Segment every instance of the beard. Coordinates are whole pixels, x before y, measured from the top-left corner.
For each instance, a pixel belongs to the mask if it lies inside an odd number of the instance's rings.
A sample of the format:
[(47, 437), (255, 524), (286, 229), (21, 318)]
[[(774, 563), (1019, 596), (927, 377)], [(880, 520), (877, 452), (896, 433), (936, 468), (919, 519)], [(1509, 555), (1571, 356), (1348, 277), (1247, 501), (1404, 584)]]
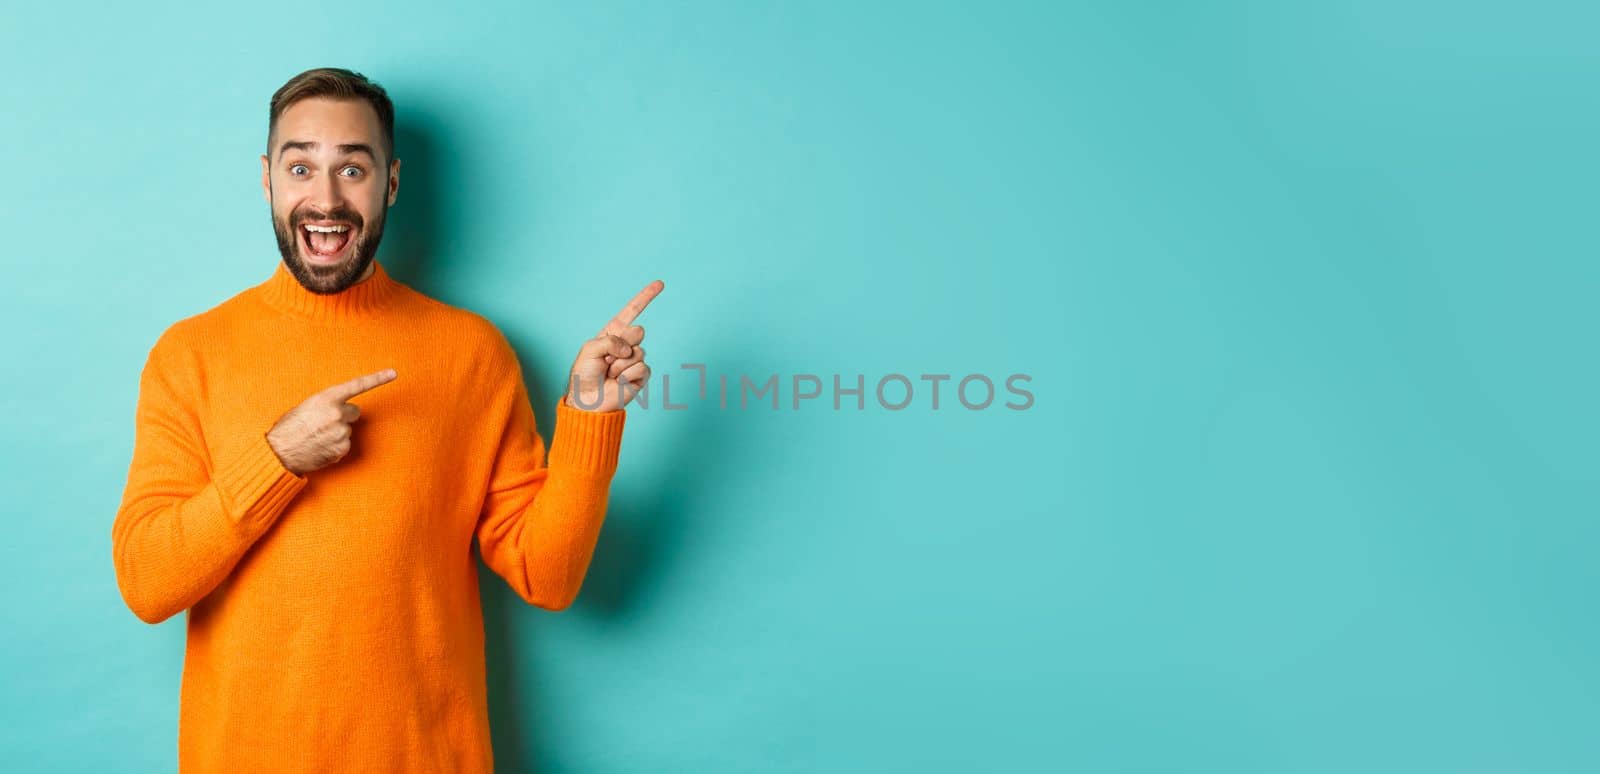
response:
[[(375, 257), (382, 238), (389, 206), (385, 198), (380, 215), (369, 227), (359, 213), (344, 206), (325, 212), (304, 208), (281, 219), (273, 215), (273, 228), (280, 253), (287, 268), (305, 289), (318, 294), (334, 294), (349, 288), (361, 278)], [(348, 223), (354, 232), (353, 243), (346, 247), (348, 254), (342, 263), (332, 266), (314, 265), (306, 260), (302, 223), (317, 220), (333, 220)]]

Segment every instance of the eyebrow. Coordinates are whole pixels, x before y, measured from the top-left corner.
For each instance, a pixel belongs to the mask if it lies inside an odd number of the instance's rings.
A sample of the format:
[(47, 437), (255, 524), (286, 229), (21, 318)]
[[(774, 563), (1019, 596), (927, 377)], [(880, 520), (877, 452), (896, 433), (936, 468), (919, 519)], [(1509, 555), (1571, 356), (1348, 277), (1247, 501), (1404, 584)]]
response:
[[(363, 143), (354, 143), (352, 144), (341, 144), (336, 147), (340, 154), (345, 155), (357, 153), (364, 153), (375, 162), (377, 157), (371, 146)], [(287, 152), (291, 150), (298, 150), (311, 151), (320, 147), (320, 143), (311, 141), (300, 141), (290, 140), (284, 142), (279, 149), (280, 158)]]

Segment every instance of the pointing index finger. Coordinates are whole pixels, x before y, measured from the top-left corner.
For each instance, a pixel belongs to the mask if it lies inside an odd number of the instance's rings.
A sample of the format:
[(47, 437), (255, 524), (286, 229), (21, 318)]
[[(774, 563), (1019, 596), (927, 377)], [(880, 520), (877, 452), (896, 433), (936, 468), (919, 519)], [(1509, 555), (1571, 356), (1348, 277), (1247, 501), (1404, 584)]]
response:
[(601, 332), (615, 332), (628, 327), (646, 307), (664, 288), (664, 282), (658, 279), (648, 284), (637, 294), (603, 327)]
[(391, 381), (397, 377), (396, 369), (391, 368), (361, 376), (323, 390), (325, 395), (342, 401)]

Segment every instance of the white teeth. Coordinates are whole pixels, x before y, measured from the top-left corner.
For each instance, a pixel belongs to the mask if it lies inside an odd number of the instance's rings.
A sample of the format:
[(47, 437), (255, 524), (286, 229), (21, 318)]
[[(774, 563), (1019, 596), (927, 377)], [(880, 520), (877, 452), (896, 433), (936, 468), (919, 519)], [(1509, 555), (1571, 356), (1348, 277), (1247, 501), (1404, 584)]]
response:
[(349, 227), (344, 225), (326, 226), (321, 226), (310, 224), (305, 224), (304, 227), (307, 231), (326, 233), (341, 233), (347, 231)]

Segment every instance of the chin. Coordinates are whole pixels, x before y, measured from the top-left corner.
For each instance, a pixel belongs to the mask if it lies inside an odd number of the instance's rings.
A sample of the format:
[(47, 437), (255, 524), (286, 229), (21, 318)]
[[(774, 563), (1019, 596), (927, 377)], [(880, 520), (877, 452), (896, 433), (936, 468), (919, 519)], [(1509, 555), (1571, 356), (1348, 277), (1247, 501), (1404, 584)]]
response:
[(365, 266), (355, 266), (360, 257), (353, 252), (340, 261), (332, 264), (308, 261), (303, 253), (295, 253), (295, 259), (302, 284), (314, 293), (327, 294), (340, 292), (354, 285), (365, 271)]
[(296, 255), (301, 266), (310, 273), (320, 276), (326, 276), (331, 277), (341, 273), (355, 261), (354, 255), (347, 255), (336, 262), (330, 263), (323, 261), (310, 259), (303, 252)]

